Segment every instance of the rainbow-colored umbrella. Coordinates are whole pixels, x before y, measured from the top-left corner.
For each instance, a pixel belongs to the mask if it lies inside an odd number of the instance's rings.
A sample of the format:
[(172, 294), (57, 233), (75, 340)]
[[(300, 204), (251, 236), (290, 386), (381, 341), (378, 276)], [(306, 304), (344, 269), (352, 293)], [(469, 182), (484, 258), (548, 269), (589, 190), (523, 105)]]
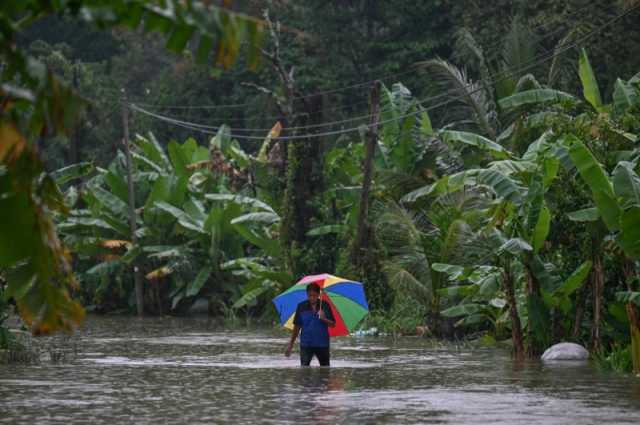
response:
[(305, 276), (290, 288), (272, 300), (280, 316), (281, 325), (289, 329), (293, 329), (293, 320), (297, 305), (307, 299), (306, 288), (311, 282), (319, 285), (321, 289), (321, 301), (329, 305), (336, 320), (336, 326), (329, 329), (329, 336), (344, 336), (349, 334), (368, 312), (368, 305), (366, 300), (362, 283), (353, 281), (327, 274)]

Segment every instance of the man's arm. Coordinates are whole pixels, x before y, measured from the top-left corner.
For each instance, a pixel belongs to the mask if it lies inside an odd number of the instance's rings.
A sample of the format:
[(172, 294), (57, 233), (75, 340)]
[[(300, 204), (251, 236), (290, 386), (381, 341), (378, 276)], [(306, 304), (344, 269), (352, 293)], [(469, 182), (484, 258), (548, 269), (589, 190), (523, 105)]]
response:
[(322, 307), (318, 313), (318, 315), (319, 319), (325, 323), (328, 327), (335, 327), (336, 323), (330, 308), (327, 308), (325, 312), (325, 306), (322, 306)]
[(301, 329), (299, 325), (294, 325), (290, 341), (285, 352), (285, 356), (288, 357), (290, 356), (294, 345), (295, 341), (299, 334)]

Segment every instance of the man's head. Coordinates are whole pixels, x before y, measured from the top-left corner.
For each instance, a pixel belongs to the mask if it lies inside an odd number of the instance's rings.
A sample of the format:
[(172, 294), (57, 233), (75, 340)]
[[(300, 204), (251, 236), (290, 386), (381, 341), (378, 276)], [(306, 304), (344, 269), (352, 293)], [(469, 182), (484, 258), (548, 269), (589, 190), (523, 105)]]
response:
[(312, 303), (313, 303), (317, 302), (320, 296), (320, 286), (316, 283), (311, 283), (307, 286), (306, 291), (308, 296), (308, 300)]

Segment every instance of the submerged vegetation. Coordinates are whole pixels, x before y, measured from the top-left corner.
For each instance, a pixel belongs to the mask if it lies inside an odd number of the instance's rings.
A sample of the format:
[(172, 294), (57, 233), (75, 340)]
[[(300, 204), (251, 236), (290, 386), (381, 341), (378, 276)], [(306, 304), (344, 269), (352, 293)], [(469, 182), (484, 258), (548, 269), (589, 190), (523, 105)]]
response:
[[(257, 20), (215, 6), (213, 11), (177, 5), (173, 15), (162, 14), (158, 2), (120, 1), (101, 5), (112, 13), (102, 16), (96, 2), (24, 2), (25, 6), (2, 6), (2, 73), (2, 117), (0, 162), (0, 350), (11, 338), (3, 326), (7, 300), (15, 301), (24, 320), (36, 334), (71, 328), (81, 321), (84, 311), (184, 315), (197, 300), (206, 299), (210, 315), (274, 322), (270, 300), (304, 274), (328, 272), (364, 282), (372, 312), (365, 325), (387, 332), (500, 341), (512, 345), (515, 358), (535, 357), (554, 342), (573, 341), (589, 346), (603, 367), (640, 372), (640, 60), (638, 35), (632, 31), (640, 5), (632, 1), (604, 9), (595, 1), (588, 17), (570, 1), (559, 13), (545, 1), (522, 2), (509, 12), (491, 4), (492, 23), (505, 30), (489, 34), (477, 26), (481, 11), (442, 1), (433, 6), (416, 6), (423, 15), (434, 17), (424, 29), (406, 1), (393, 6), (345, 7), (345, 28), (337, 29), (339, 2), (294, 7), (286, 2), (247, 1), (246, 10), (263, 17)], [(195, 57), (228, 65), (237, 59), (242, 40), (250, 48), (232, 71), (197, 65)], [(363, 82), (363, 75), (384, 76), (379, 97)], [(173, 57), (137, 28), (159, 31)], [(52, 34), (78, 18), (89, 22), (64, 36)], [(218, 14), (215, 39), (198, 17)], [(16, 18), (53, 15), (29, 27)], [(94, 39), (94, 46), (74, 45), (77, 34)], [(262, 65), (254, 75), (243, 71), (260, 57)], [(347, 51), (349, 43), (361, 43), (362, 51)], [(121, 124), (121, 108), (133, 115)], [(325, 39), (338, 44), (326, 53)], [(141, 14), (134, 20), (129, 5)], [(121, 105), (120, 88), (127, 94)]]

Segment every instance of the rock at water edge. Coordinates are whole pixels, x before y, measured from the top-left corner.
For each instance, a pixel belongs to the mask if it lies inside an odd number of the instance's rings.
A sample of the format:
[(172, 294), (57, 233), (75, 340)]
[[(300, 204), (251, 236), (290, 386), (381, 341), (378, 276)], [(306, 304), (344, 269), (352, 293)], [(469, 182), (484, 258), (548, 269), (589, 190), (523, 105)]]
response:
[(559, 343), (548, 348), (543, 354), (541, 358), (543, 361), (556, 360), (586, 360), (590, 357), (588, 351), (581, 345), (573, 343)]

